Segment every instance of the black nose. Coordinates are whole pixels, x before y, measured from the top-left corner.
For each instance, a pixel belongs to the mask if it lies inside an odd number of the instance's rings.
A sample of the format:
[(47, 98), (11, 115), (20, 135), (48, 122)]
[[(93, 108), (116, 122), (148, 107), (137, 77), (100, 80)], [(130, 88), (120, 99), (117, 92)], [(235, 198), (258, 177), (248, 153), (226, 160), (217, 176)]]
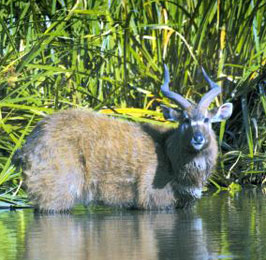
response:
[(195, 134), (194, 132), (193, 140), (195, 143), (200, 144), (204, 142), (204, 136), (201, 134), (203, 133), (197, 132)]

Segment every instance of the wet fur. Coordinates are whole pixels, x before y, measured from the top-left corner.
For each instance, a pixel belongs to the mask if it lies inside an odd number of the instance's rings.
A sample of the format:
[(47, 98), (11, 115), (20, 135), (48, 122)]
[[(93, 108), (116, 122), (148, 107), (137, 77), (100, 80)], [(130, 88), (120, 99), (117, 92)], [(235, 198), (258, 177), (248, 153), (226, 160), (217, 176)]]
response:
[(80, 110), (68, 110), (49, 116), (39, 123), (30, 135), (21, 150), (17, 152), (14, 162), (22, 166), (26, 187), (33, 202), (38, 209), (53, 211), (62, 211), (70, 209), (78, 202), (88, 203), (98, 203), (120, 207), (146, 209), (168, 209), (185, 206), (201, 195), (201, 190), (211, 173), (215, 164), (217, 153), (217, 146), (213, 130), (209, 130), (208, 145), (202, 152), (191, 152), (183, 143), (183, 137), (179, 135), (179, 130), (139, 124), (117, 120), (97, 113)]

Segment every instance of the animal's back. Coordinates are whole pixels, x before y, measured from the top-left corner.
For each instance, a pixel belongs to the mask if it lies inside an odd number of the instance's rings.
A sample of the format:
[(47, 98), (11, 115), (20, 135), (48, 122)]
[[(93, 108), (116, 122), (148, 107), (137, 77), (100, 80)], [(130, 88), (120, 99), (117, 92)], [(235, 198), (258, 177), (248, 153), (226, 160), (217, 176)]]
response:
[[(88, 201), (102, 201), (108, 204), (126, 206), (132, 206), (136, 205), (138, 185), (143, 173), (148, 172), (152, 173), (156, 171), (148, 168), (152, 166), (155, 170), (157, 161), (154, 141), (136, 123), (124, 122), (95, 113), (78, 110), (68, 110), (49, 116), (39, 123), (27, 140), (21, 152), (22, 166), (25, 177), (25, 183), (32, 198), (40, 208), (54, 210), (62, 210), (71, 208), (76, 201), (84, 200)], [(150, 175), (151, 181), (154, 176)]]

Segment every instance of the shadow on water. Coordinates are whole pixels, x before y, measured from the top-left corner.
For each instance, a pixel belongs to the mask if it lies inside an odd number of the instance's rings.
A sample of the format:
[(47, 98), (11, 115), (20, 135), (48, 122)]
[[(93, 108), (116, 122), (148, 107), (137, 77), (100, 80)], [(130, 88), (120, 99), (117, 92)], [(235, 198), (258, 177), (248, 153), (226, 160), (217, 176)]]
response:
[(0, 259), (46, 259), (66, 260), (71, 259), (139, 259), (233, 259), (265, 259), (266, 243), (266, 197), (261, 191), (244, 191), (232, 197), (227, 193), (212, 195), (206, 195), (191, 209), (166, 212), (128, 211), (118, 211), (91, 213), (85, 210), (76, 211), (72, 214), (59, 215), (46, 215), (36, 214), (31, 210), (12, 211), (0, 211)]

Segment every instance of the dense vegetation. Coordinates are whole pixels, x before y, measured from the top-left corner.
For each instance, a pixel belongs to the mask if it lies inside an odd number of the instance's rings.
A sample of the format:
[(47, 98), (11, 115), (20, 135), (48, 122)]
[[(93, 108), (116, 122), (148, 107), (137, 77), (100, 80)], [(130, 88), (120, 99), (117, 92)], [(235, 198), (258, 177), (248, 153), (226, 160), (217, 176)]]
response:
[(217, 171), (211, 181), (216, 187), (227, 186), (233, 183), (261, 184), (266, 182), (266, 103), (265, 96), (266, 74), (266, 2), (257, 0), (228, 1), (200, 0), (163, 1), (125, 0), (91, 0), (86, 1), (72, 0), (52, 0), (10, 1), (0, 0), (0, 159), (0, 200), (19, 201), (26, 195), (21, 187), (21, 174), (11, 165), (11, 158), (17, 148), (21, 146), (28, 134), (41, 118), (55, 111), (72, 107), (84, 107), (139, 121), (146, 121), (160, 124), (164, 123), (160, 110), (160, 103), (169, 103), (160, 94), (160, 85), (162, 81), (163, 63), (167, 63), (171, 73), (172, 89), (193, 100), (198, 100), (207, 88), (200, 71), (200, 66), (204, 67), (210, 76), (223, 87), (223, 94), (216, 101), (216, 105), (226, 101), (234, 102), (234, 113), (229, 121), (216, 126), (221, 151)]

